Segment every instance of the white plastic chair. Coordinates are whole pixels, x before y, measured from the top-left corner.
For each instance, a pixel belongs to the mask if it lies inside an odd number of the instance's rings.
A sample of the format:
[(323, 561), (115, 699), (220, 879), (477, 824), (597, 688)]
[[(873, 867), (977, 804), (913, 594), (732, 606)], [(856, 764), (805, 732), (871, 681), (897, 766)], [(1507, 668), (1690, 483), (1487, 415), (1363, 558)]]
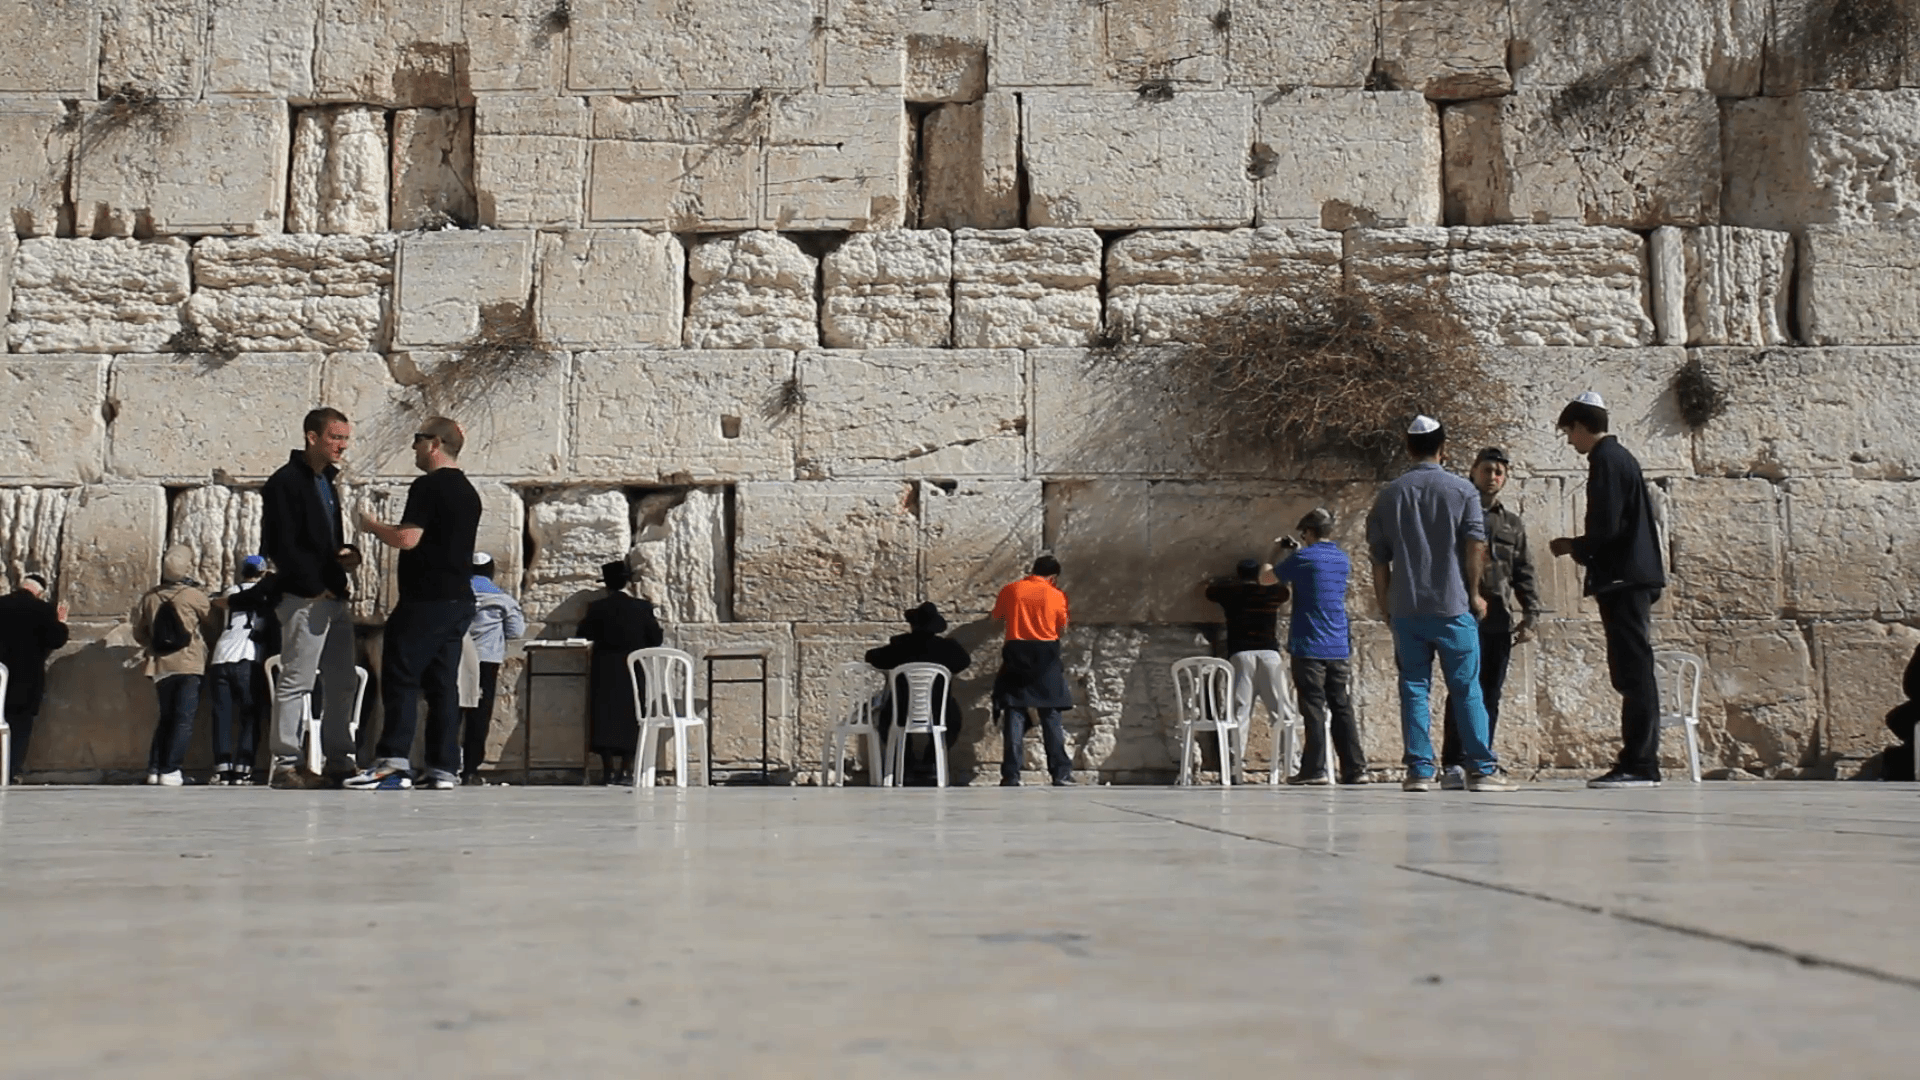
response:
[[(8, 786), (12, 775), (11, 760), (11, 730), (4, 717), (4, 712), (0, 710), (0, 787)], [(10, 677), (6, 664), (0, 664), (0, 703), (4, 702)]]
[[(639, 752), (640, 762), (635, 788), (655, 785), (659, 737), (669, 731), (674, 743), (676, 784), (681, 787), (690, 786), (688, 743), (690, 732), (699, 728), (704, 736), (707, 721), (695, 711), (693, 657), (684, 651), (662, 647), (639, 649), (628, 654), (626, 662), (634, 695), (636, 716), (640, 725)], [(699, 741), (703, 760), (701, 786), (710, 786), (712, 769), (711, 750), (703, 736)]]
[[(324, 770), (324, 750), (321, 735), (321, 719), (315, 716), (312, 706), (312, 696), (310, 692), (303, 701), (302, 729), (305, 734), (305, 755), (308, 771), (319, 776)], [(369, 677), (367, 669), (355, 665), (356, 680), (355, 695), (349, 721), (349, 738), (357, 740)], [(264, 670), (270, 688), (277, 687), (277, 682), (282, 666), (279, 655), (265, 659)]]
[(1232, 717), (1232, 667), (1227, 661), (1212, 657), (1189, 657), (1171, 664), (1179, 707), (1178, 734), (1181, 741), (1180, 766), (1177, 783), (1184, 786), (1192, 783), (1192, 761), (1196, 748), (1196, 734), (1209, 731), (1215, 733), (1219, 744), (1222, 786), (1231, 786), (1234, 773), (1239, 767), (1244, 733)]
[[(904, 783), (906, 744), (909, 736), (924, 734), (932, 737), (936, 766), (937, 787), (948, 787), (948, 772), (944, 734), (946, 730), (946, 702), (951, 689), (952, 674), (944, 665), (922, 662), (905, 664), (888, 672), (886, 678), (890, 689), (892, 725), (886, 750), (888, 769), (885, 779), (890, 786)], [(902, 680), (906, 688), (905, 702), (900, 692)]]
[(1702, 782), (1698, 735), (1700, 690), (1705, 664), (1699, 656), (1681, 651), (1661, 651), (1654, 657), (1662, 679), (1671, 690), (1670, 707), (1663, 703), (1660, 719), (1661, 727), (1678, 726), (1684, 728), (1687, 743), (1691, 781), (1697, 784)]
[(869, 778), (871, 786), (891, 785), (892, 775), (882, 748), (873, 708), (876, 693), (863, 677), (870, 669), (865, 663), (849, 663), (842, 667), (842, 683), (853, 687), (854, 700), (844, 720), (832, 728), (827, 737), (822, 762), (822, 786), (842, 786), (845, 781), (845, 751), (849, 741), (858, 742), (863, 736), (868, 747)]

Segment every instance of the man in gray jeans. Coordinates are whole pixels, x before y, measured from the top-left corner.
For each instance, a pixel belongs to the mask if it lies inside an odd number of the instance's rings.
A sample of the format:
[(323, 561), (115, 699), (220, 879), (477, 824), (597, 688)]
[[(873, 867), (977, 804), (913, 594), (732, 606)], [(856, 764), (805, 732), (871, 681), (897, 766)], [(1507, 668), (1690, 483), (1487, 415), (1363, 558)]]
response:
[(321, 787), (323, 779), (302, 768), (300, 750), (304, 704), (318, 677), (322, 687), (321, 742), (328, 776), (352, 775), (355, 768), (350, 722), (357, 689), (348, 575), (360, 564), (359, 552), (346, 542), (335, 481), (352, 433), (349, 419), (337, 409), (323, 407), (310, 411), (303, 421), (304, 449), (294, 451), (263, 487), (262, 549), (274, 565), (282, 639), (280, 676), (274, 690), (271, 786), (278, 788)]

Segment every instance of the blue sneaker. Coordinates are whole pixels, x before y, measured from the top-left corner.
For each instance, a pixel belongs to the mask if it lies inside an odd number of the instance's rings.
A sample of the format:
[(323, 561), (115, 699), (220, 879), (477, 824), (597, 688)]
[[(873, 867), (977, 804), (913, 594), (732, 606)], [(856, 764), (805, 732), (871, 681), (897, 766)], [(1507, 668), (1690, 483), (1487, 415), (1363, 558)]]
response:
[(387, 791), (412, 789), (412, 780), (406, 772), (395, 768), (377, 766), (355, 774), (342, 781), (342, 787), (350, 790)]

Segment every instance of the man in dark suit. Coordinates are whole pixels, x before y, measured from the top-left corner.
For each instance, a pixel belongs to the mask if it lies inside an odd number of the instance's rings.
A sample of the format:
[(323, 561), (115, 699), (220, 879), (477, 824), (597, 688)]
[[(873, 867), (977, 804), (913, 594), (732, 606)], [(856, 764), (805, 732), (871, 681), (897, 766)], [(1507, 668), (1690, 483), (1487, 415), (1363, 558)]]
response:
[(602, 579), (608, 594), (590, 604), (578, 628), (579, 636), (592, 641), (589, 678), (590, 749), (602, 759), (602, 782), (606, 784), (632, 784), (639, 731), (635, 703), (636, 686), (627, 663), (628, 654), (638, 649), (659, 647), (665, 639), (651, 600), (635, 596), (628, 590), (633, 576), (624, 558), (602, 565)]
[(0, 597), (0, 663), (5, 665), (8, 675), (4, 704), (4, 717), (11, 730), (10, 781), (17, 782), (24, 772), (31, 737), (44, 690), (46, 660), (51, 653), (68, 643), (67, 605), (53, 606), (45, 598), (48, 583), (38, 573), (24, 575), (18, 588)]

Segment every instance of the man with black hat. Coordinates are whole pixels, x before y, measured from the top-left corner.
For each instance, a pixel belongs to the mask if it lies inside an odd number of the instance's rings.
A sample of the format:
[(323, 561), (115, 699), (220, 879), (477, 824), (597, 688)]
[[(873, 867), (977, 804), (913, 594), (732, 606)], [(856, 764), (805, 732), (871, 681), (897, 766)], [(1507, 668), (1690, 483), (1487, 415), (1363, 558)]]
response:
[[(1488, 720), (1488, 745), (1495, 742), (1501, 699), (1514, 644), (1528, 640), (1541, 606), (1524, 524), (1519, 514), (1498, 501), (1510, 472), (1510, 460), (1503, 448), (1491, 447), (1480, 450), (1468, 477), (1480, 494), (1486, 538), (1487, 559), (1479, 587), (1487, 606), (1478, 626), (1481, 653), (1480, 684)], [(1458, 703), (1449, 695), (1444, 716), (1441, 787), (1447, 790), (1464, 789), (1466, 778), (1460, 747)], [(1513, 619), (1509, 591), (1518, 601), (1522, 614), (1517, 624)]]
[(1271, 561), (1240, 559), (1233, 579), (1212, 580), (1205, 586), (1205, 599), (1222, 607), (1226, 630), (1228, 659), (1233, 668), (1232, 703), (1234, 721), (1245, 734), (1250, 724), (1253, 704), (1256, 697), (1265, 704), (1270, 718), (1277, 723), (1282, 716), (1283, 693), (1287, 690), (1277, 633), (1278, 612), (1290, 597), (1289, 587), (1277, 581)]
[(0, 704), (11, 733), (9, 781), (17, 781), (22, 774), (44, 689), (47, 656), (68, 642), (67, 605), (54, 606), (46, 601), (47, 582), (40, 574), (30, 573), (21, 577), (19, 587), (0, 597), (0, 662), (9, 672), (4, 700)]
[(624, 559), (602, 565), (602, 580), (608, 595), (590, 603), (579, 625), (578, 635), (592, 642), (589, 675), (590, 750), (602, 758), (602, 784), (631, 783), (638, 743), (638, 719), (635, 709), (635, 679), (643, 676), (636, 669), (630, 676), (626, 657), (636, 649), (660, 647), (665, 637), (650, 600), (632, 595), (628, 590), (633, 574)]
[[(891, 671), (909, 663), (934, 663), (944, 666), (954, 676), (970, 667), (970, 655), (964, 646), (944, 636), (948, 623), (933, 602), (926, 602), (903, 613), (910, 632), (891, 637), (886, 645), (869, 650), (865, 655), (867, 664), (882, 671)], [(930, 781), (935, 773), (935, 762), (930, 746), (919, 747), (910, 742), (907, 751), (907, 776), (902, 780), (915, 782)], [(950, 750), (960, 739), (962, 720), (957, 696), (948, 685), (943, 710), (945, 723), (944, 742)], [(892, 725), (892, 711), (889, 707), (878, 714), (877, 722), (883, 745)], [(887, 689), (892, 701), (906, 693), (906, 682), (900, 681)]]

